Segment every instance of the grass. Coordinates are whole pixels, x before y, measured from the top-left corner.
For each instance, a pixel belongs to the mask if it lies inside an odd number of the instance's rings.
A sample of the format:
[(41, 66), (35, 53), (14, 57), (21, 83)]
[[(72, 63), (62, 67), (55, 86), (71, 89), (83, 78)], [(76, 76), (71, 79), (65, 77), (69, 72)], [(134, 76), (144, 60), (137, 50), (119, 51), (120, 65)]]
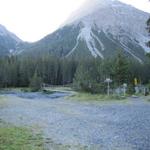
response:
[[(71, 87), (67, 86), (69, 87), (65, 86), (54, 86), (50, 87), (46, 87), (45, 86), (44, 91), (42, 90), (44, 89), (38, 90), (44, 92), (47, 94), (52, 94), (54, 92), (61, 92), (72, 91)], [(0, 90), (7, 91), (12, 91), (21, 92), (19, 91), (26, 92), (32, 92), (31, 88), (29, 87), (22, 87), (18, 88), (4, 88)]]
[(52, 94), (56, 91), (45, 90), (41, 91), (45, 94)]
[(44, 144), (42, 136), (39, 134), (34, 135), (30, 130), (23, 127), (17, 127), (10, 125), (5, 124), (0, 121), (0, 150), (44, 150)]
[(44, 141), (40, 134), (36, 134), (36, 135), (32, 133), (29, 129), (21, 127), (15, 127), (9, 124), (10, 125), (2, 123), (1, 119), (0, 121), (0, 150), (44, 150), (48, 148), (50, 148), (54, 150), (69, 150), (73, 148), (74, 149), (82, 150), (86, 150), (86, 146), (78, 145), (66, 145), (59, 143), (54, 142), (51, 138), (46, 138)]
[(20, 88), (20, 91), (25, 92), (31, 92), (31, 89), (27, 87), (28, 88)]
[(50, 87), (46, 88), (46, 90), (53, 91), (57, 91), (61, 92), (66, 91), (71, 91), (73, 90), (69, 87), (57, 86), (53, 86), (55, 87)]
[(150, 102), (150, 94), (149, 96), (145, 96), (144, 99), (148, 102)]
[(126, 98), (125, 97), (121, 97), (116, 95), (110, 95), (110, 96), (98, 94), (84, 93), (80, 93), (76, 92), (76, 93), (67, 98), (68, 99), (74, 100), (85, 101), (109, 101), (122, 100), (126, 100)]
[(50, 148), (54, 150), (69, 150), (73, 148), (74, 149), (82, 150), (86, 150), (86, 146), (78, 145), (66, 145), (59, 143), (54, 142), (51, 138), (46, 138), (44, 141), (41, 134), (32, 134), (34, 133), (30, 130), (26, 128), (22, 127), (16, 127), (9, 124), (4, 123), (1, 119), (0, 121), (0, 150), (43, 150), (47, 149), (46, 147)]
[(0, 108), (8, 106), (7, 105), (7, 98), (4, 96), (0, 96)]
[(21, 91), (23, 89), (27, 89), (25, 88), (17, 87), (19, 88), (15, 87), (11, 87), (9, 88), (1, 88), (0, 90), (5, 91)]

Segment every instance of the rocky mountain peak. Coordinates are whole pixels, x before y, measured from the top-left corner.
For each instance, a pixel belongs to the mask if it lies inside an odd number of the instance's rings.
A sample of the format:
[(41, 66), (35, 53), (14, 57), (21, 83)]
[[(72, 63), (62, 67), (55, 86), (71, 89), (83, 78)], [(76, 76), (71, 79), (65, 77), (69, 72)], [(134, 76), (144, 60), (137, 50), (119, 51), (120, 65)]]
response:
[[(83, 27), (80, 31), (80, 36), (79, 34), (78, 38), (84, 40), (88, 46), (88, 48), (91, 52), (91, 54), (95, 57), (99, 56), (103, 58), (102, 54), (99, 53), (105, 49), (101, 40), (93, 31), (95, 30), (99, 33), (104, 32), (106, 37), (113, 42), (119, 41), (123, 49), (139, 61), (141, 61), (136, 55), (132, 53), (132, 49), (129, 48), (130, 43), (135, 44), (133, 45), (138, 45), (147, 52), (150, 52), (150, 50), (145, 44), (149, 39), (148, 34), (146, 30), (146, 22), (150, 14), (146, 13), (135, 8), (129, 5), (123, 3), (117, 0), (87, 0), (85, 4), (76, 12), (78, 13), (74, 13), (71, 17), (66, 23), (68, 25), (77, 25), (82, 22)], [(96, 49), (95, 39), (101, 46), (101, 50)]]

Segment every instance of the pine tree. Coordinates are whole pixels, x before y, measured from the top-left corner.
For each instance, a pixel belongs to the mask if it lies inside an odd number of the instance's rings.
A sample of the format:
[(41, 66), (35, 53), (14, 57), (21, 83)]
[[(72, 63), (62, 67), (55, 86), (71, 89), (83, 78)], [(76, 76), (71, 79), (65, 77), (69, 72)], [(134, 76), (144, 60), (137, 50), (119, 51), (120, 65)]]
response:
[(38, 76), (36, 71), (31, 79), (30, 83), (30, 87), (33, 92), (39, 91), (40, 90), (42, 85), (42, 81), (41, 77)]
[(114, 75), (115, 75), (114, 77), (117, 84), (117, 86), (119, 86), (123, 84), (124, 83), (128, 83), (129, 66), (129, 64), (126, 58), (122, 52), (120, 50), (116, 58), (115, 63), (115, 70)]
[(74, 83), (74, 87), (78, 90), (86, 91), (87, 92), (96, 93), (97, 91), (98, 86), (96, 85), (100, 84), (98, 82), (98, 75), (99, 77), (98, 72), (97, 63), (95, 63), (95, 60), (86, 60), (88, 61), (84, 61), (80, 63), (75, 74)]

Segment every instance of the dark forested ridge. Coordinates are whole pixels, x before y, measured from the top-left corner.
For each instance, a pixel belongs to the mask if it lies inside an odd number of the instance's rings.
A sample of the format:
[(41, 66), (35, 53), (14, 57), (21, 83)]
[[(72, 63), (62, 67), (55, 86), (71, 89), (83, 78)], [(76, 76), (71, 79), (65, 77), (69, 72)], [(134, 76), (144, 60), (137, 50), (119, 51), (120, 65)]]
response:
[(38, 78), (38, 82), (45, 83), (51, 85), (64, 85), (72, 83), (76, 89), (93, 92), (103, 92), (103, 88), (104, 80), (109, 77), (113, 80), (112, 86), (117, 87), (123, 84), (123, 83), (127, 83), (132, 86), (134, 83), (134, 78), (138, 79), (139, 84), (148, 84), (150, 77), (150, 61), (147, 61), (147, 63), (143, 64), (130, 60), (120, 51), (119, 51), (117, 56), (112, 59), (108, 59), (102, 60), (98, 58), (85, 59), (81, 60), (77, 60), (64, 58), (60, 58), (53, 56), (49, 54), (41, 56), (30, 56), (19, 57), (15, 56), (9, 57), (0, 57), (0, 87), (27, 87), (35, 82), (33, 80)]
[(50, 55), (43, 55), (45, 56), (32, 57), (34, 56), (28, 57), (30, 56), (24, 57), (5, 57), (1, 57), (0, 60), (0, 86), (3, 87), (25, 87), (29, 86), (31, 80), (36, 72), (37, 76), (41, 78), (43, 83), (45, 83), (53, 85), (61, 85), (71, 83), (73, 79), (76, 70), (77, 64), (77, 62), (73, 60), (68, 60), (55, 57), (53, 57)]

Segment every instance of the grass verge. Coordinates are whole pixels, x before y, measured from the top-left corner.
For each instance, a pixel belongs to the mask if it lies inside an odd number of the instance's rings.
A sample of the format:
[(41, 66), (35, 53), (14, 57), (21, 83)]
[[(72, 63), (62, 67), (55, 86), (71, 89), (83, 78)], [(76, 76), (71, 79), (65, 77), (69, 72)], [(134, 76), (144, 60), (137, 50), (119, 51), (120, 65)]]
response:
[(143, 98), (148, 102), (150, 102), (150, 95), (146, 97)]
[(80, 93), (76, 92), (76, 93), (68, 97), (67, 99), (73, 100), (86, 101), (115, 101), (122, 100), (126, 100), (126, 98), (124, 97), (119, 96), (115, 95), (109, 95), (111, 96), (97, 94), (85, 93)]
[(69, 87), (57, 86), (53, 86), (55, 87), (50, 87), (46, 88), (46, 90), (53, 91), (63, 92), (63, 91), (67, 92), (65, 91), (71, 91), (73, 90)]
[(40, 134), (34, 135), (30, 130), (23, 127), (17, 127), (10, 125), (5, 124), (0, 121), (0, 149), (3, 150), (44, 150), (44, 144), (42, 136)]
[(0, 108), (6, 107), (7, 105), (7, 98), (4, 96), (0, 96)]

